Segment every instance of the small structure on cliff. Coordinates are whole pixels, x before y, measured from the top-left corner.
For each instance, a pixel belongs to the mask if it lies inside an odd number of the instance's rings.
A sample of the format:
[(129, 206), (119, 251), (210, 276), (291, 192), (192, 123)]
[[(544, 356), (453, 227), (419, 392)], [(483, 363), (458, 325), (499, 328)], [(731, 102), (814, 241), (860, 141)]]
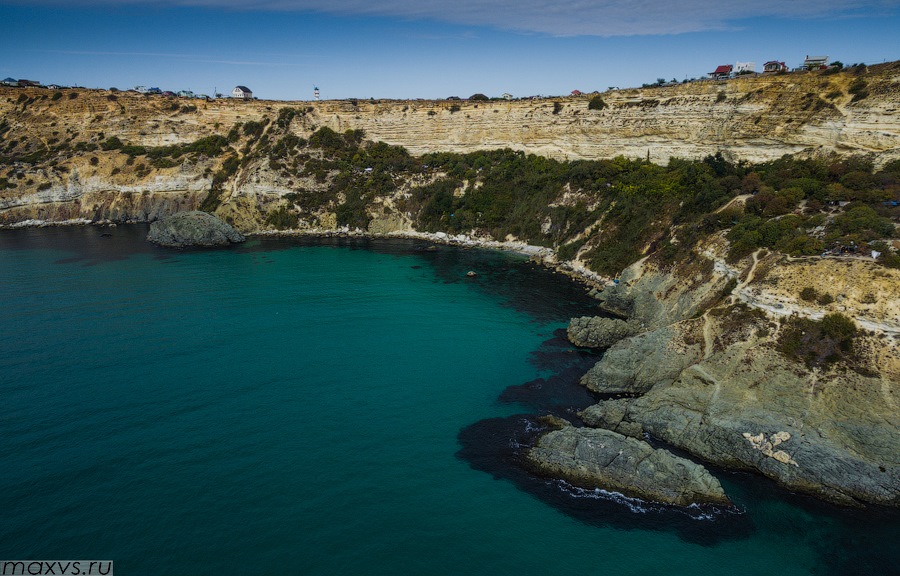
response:
[(733, 66), (729, 64), (727, 65), (721, 65), (717, 67), (714, 71), (709, 73), (708, 75), (711, 79), (715, 80), (719, 80), (728, 79), (732, 72)]
[(736, 62), (734, 69), (734, 74), (737, 75), (751, 74), (755, 73), (755, 62)]
[(804, 61), (802, 68), (808, 70), (817, 70), (824, 69), (828, 67), (829, 56), (811, 56), (807, 55)]
[(764, 73), (787, 72), (788, 68), (784, 61), (768, 61), (763, 65), (763, 69)]
[(235, 98), (249, 100), (253, 98), (252, 91), (248, 87), (239, 85), (235, 87), (232, 91), (232, 97)]

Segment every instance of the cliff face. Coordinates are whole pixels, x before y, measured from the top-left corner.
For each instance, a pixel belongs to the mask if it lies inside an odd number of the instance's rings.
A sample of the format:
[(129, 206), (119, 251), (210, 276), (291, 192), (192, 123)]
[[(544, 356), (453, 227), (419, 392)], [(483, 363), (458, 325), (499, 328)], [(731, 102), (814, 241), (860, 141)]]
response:
[[(256, 121), (286, 105), (310, 111), (295, 128), (302, 135), (324, 125), (340, 132), (350, 129), (365, 129), (368, 138), (406, 147), (413, 154), (440, 151), (464, 152), (507, 147), (559, 159), (596, 159), (623, 156), (645, 158), (649, 150), (652, 161), (666, 162), (671, 157), (695, 158), (723, 150), (736, 160), (763, 161), (805, 151), (875, 152), (886, 161), (900, 156), (900, 63), (871, 66), (866, 74), (796, 73), (721, 81), (702, 81), (670, 87), (610, 91), (600, 95), (607, 106), (601, 110), (588, 110), (589, 96), (517, 101), (377, 101), (355, 100), (312, 102), (238, 101), (181, 101), (126, 92), (63, 90), (57, 101), (42, 97), (54, 94), (50, 90), (0, 88), (0, 117), (12, 128), (6, 140), (24, 137), (47, 141), (76, 134), (82, 139), (100, 133), (131, 143), (150, 146), (189, 142), (227, 129), (237, 122)], [(866, 95), (861, 99), (852, 82), (864, 77)], [(39, 100), (22, 106), (22, 95)]]
[(338, 131), (361, 128), (371, 137), (406, 147), (415, 154), (438, 150), (460, 152), (507, 147), (558, 159), (598, 159), (618, 156), (649, 158), (655, 162), (667, 162), (670, 157), (697, 158), (720, 151), (734, 160), (764, 161), (802, 152), (878, 152), (884, 160), (900, 157), (900, 68), (890, 68), (877, 75), (880, 90), (855, 103), (847, 90), (853, 80), (851, 75), (822, 76), (803, 74), (760, 77), (719, 82), (702, 82), (672, 87), (613, 91), (601, 95), (607, 106), (602, 110), (588, 110), (588, 97), (508, 102), (420, 102), (396, 103), (324, 103), (316, 107), (317, 121)]
[[(670, 157), (698, 158), (718, 152), (731, 160), (764, 161), (790, 154), (868, 153), (878, 167), (900, 155), (900, 62), (834, 74), (798, 73), (657, 88), (611, 91), (601, 95), (605, 108), (590, 111), (588, 96), (526, 101), (365, 101), (287, 102), (222, 100), (210, 101), (178, 100), (126, 92), (0, 88), (0, 161), (0, 209), (0, 225), (34, 219), (55, 221), (73, 219), (151, 220), (174, 211), (196, 209), (213, 184), (213, 176), (222, 166), (222, 158), (199, 155), (166, 164), (150, 163), (99, 146), (112, 137), (129, 146), (178, 146), (228, 133), (235, 125), (270, 121), (286, 108), (296, 113), (285, 128), (303, 139), (324, 126), (339, 132), (362, 129), (369, 140), (401, 145), (414, 155), (430, 152), (466, 152), (504, 147), (559, 159), (602, 159), (621, 155), (667, 162)], [(286, 176), (264, 162), (245, 163), (221, 183), (226, 215), (247, 232), (264, 227), (266, 209), (299, 188), (327, 191), (329, 185), (321, 178)], [(326, 229), (333, 218), (323, 213), (306, 224)], [(232, 152), (244, 158), (252, 151), (234, 141)], [(409, 226), (395, 215), (388, 228)]]

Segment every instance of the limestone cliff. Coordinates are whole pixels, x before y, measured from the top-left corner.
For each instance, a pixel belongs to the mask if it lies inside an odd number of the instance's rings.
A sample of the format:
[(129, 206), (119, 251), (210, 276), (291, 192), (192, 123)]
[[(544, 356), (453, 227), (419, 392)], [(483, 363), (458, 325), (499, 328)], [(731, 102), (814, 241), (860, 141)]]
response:
[[(0, 172), (0, 223), (11, 223), (28, 219), (153, 219), (159, 215), (198, 207), (198, 195), (208, 192), (220, 161), (206, 157), (169, 166), (138, 161), (97, 146), (112, 137), (131, 146), (153, 147), (183, 145), (226, 133), (236, 125), (272, 120), (284, 107), (299, 112), (287, 128), (304, 139), (324, 125), (338, 131), (363, 130), (368, 139), (406, 147), (414, 155), (435, 151), (465, 152), (505, 147), (559, 159), (595, 159), (622, 156), (665, 162), (671, 157), (698, 158), (717, 152), (734, 161), (766, 161), (788, 154), (870, 153), (877, 166), (900, 157), (900, 63), (891, 63), (833, 74), (799, 73), (753, 77), (720, 82), (704, 81), (669, 87), (609, 91), (601, 95), (605, 108), (589, 110), (589, 96), (513, 101), (358, 101), (290, 102), (221, 100), (185, 101), (133, 93), (75, 89), (0, 88), (0, 158), (7, 159)], [(268, 205), (299, 187), (316, 188), (313, 180), (282, 177), (268, 165), (258, 164), (228, 175), (223, 187), (239, 206), (262, 208), (261, 215), (232, 214), (252, 230), (262, 225)]]

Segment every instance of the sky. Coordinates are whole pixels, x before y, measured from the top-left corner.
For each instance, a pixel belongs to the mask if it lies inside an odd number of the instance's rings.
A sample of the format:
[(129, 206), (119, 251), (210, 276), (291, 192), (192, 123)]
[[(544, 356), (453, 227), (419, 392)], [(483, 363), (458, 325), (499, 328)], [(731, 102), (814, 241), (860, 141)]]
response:
[(0, 76), (74, 86), (127, 89), (140, 85), (209, 94), (230, 92), (235, 85), (248, 86), (259, 99), (312, 100), (314, 87), (319, 87), (322, 99), (367, 98), (426, 99), (482, 93), (491, 96), (565, 95), (576, 89), (585, 92), (653, 83), (660, 78), (679, 80), (703, 76), (721, 64), (753, 61), (758, 72), (767, 60), (785, 61), (789, 67), (799, 66), (807, 55), (825, 55), (848, 64), (900, 60), (900, 0), (416, 0), (0, 0)]

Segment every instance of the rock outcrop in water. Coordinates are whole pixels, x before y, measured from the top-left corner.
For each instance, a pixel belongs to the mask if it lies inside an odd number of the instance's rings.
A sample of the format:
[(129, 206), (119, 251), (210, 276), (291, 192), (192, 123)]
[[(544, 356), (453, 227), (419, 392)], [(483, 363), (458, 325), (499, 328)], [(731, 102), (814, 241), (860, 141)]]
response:
[(212, 215), (201, 211), (180, 212), (158, 220), (151, 224), (147, 240), (161, 246), (177, 248), (194, 247), (210, 247), (225, 246), (235, 243), (243, 242), (245, 238), (231, 226)]
[[(900, 346), (900, 271), (881, 268), (866, 262), (847, 262), (839, 279), (821, 261), (789, 262), (774, 253), (757, 263), (756, 255), (730, 271), (722, 261), (702, 281), (678, 282), (676, 271), (658, 269), (645, 263), (634, 266), (623, 275), (627, 280), (606, 295), (617, 311), (628, 308), (632, 314), (629, 324), (642, 323), (646, 331), (617, 341), (581, 381), (596, 392), (633, 394), (638, 397), (602, 401), (579, 414), (586, 424), (638, 437), (646, 433), (715, 465), (760, 473), (791, 489), (845, 505), (874, 504), (900, 507)], [(793, 317), (819, 318), (835, 309), (851, 316), (869, 329), (853, 339), (853, 360), (810, 366), (785, 354), (783, 343)], [(809, 285), (824, 293), (837, 290), (841, 303), (797, 302), (789, 293)], [(744, 279), (729, 294), (720, 293), (721, 281), (731, 276)], [(571, 448), (557, 444), (560, 458), (566, 458)], [(576, 332), (586, 321), (576, 318)], [(706, 253), (716, 260), (713, 246)]]
[(645, 442), (607, 430), (567, 426), (545, 434), (527, 454), (528, 462), (542, 473), (565, 479), (574, 485), (587, 488), (600, 488), (647, 500), (683, 506), (698, 503), (730, 504), (718, 480), (700, 465), (673, 455), (664, 449), (655, 449)]
[(631, 334), (632, 330), (626, 322), (615, 318), (591, 317), (572, 318), (567, 330), (567, 335), (570, 341), (577, 346), (592, 348), (606, 348)]

